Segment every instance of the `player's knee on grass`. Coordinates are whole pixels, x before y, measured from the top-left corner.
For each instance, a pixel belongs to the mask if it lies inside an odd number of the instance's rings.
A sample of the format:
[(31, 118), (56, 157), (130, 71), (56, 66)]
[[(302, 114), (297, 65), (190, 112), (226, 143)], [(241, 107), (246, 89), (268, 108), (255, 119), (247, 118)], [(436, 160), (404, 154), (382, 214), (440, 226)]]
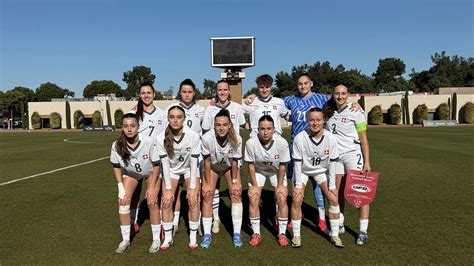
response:
[(287, 197), (281, 193), (278, 193), (276, 196), (277, 202), (279, 206), (284, 206), (284, 203), (285, 205), (287, 201)]
[(294, 189), (293, 193), (292, 202), (295, 206), (296, 207), (300, 207), (302, 204), (304, 198), (304, 194), (302, 189)]
[(208, 186), (203, 186), (202, 189), (202, 194), (203, 202), (208, 203), (212, 203), (213, 198), (214, 192), (213, 190), (212, 193)]
[(231, 202), (233, 203), (237, 203), (241, 202), (242, 197), (241, 196), (241, 191), (236, 190), (232, 190), (231, 193)]
[(333, 193), (329, 192), (327, 195), (327, 199), (330, 205), (339, 205), (338, 201), (339, 201), (338, 197)]

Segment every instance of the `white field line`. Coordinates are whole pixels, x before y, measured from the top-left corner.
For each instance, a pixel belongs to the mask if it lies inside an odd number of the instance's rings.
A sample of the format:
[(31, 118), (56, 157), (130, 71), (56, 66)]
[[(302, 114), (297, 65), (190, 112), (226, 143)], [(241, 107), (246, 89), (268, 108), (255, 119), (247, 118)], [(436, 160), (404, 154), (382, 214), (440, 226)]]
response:
[(71, 140), (74, 138), (66, 138), (68, 139), (64, 139), (63, 141), (69, 143), (82, 143), (80, 144), (87, 143), (96, 143), (94, 142), (87, 142), (79, 141), (75, 141)]
[(31, 178), (48, 174), (64, 170), (80, 166), (92, 163), (106, 159), (110, 158), (109, 157), (109, 156), (105, 157), (104, 157), (81, 163), (68, 166), (60, 168), (46, 172), (41, 173), (17, 179), (12, 180), (2, 183), (0, 183), (0, 186), (2, 186), (14, 183), (19, 181), (26, 180)]

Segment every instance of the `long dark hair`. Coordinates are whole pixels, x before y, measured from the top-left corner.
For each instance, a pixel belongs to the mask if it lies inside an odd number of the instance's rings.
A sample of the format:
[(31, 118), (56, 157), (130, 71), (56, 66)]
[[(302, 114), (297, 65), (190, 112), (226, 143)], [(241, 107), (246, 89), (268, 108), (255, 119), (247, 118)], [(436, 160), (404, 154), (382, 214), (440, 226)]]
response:
[(226, 109), (222, 109), (216, 114), (215, 119), (215, 121), (217, 117), (227, 117), (229, 121), (230, 126), (229, 130), (227, 134), (227, 139), (231, 145), (231, 146), (235, 151), (238, 147), (238, 144), (237, 135), (234, 129), (233, 124), (231, 120), (229, 111)]
[[(174, 138), (170, 125), (168, 125), (165, 131), (164, 146), (167, 153), (170, 157), (174, 156)], [(185, 110), (181, 107), (177, 105), (170, 107), (168, 111), (168, 116), (170, 112), (170, 111), (176, 109), (180, 110), (184, 115), (185, 117)]]
[[(130, 160), (131, 154), (128, 148), (127, 142), (127, 138), (124, 132), (122, 131), (116, 141), (115, 146), (116, 151), (125, 163), (127, 165), (128, 165)], [(139, 122), (138, 117), (136, 114), (132, 113), (127, 113), (123, 116), (122, 120), (122, 124), (126, 118), (131, 118), (136, 120), (137, 122), (137, 127)]]
[[(140, 97), (139, 98), (137, 105), (137, 109), (136, 113), (139, 120), (139, 121), (143, 121), (144, 114), (144, 103)], [(152, 83), (148, 82), (145, 82), (140, 85), (140, 91), (142, 87), (148, 86), (151, 87), (152, 91), (155, 92), (155, 90)]]
[(349, 88), (347, 84), (343, 83), (340, 83), (333, 88), (333, 92), (331, 98), (327, 101), (322, 110), (324, 115), (324, 120), (327, 121), (333, 116), (335, 111), (339, 109), (338, 108), (334, 96), (335, 89), (340, 86), (342, 86), (346, 87), (348, 92), (349, 92)]

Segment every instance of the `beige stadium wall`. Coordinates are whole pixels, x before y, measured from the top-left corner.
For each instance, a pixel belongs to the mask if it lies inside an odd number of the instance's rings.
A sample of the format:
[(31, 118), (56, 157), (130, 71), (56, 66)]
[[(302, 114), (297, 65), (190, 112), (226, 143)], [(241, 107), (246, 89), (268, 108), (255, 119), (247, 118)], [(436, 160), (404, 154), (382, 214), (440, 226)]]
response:
[(456, 114), (456, 118), (458, 121), (459, 122), (464, 122), (462, 117), (461, 116), (462, 113), (461, 110), (467, 102), (471, 102), (474, 103), (474, 94), (457, 94), (457, 99)]
[(61, 126), (62, 128), (66, 128), (66, 106), (65, 102), (29, 102), (28, 105), (28, 113), (29, 129), (32, 129), (31, 116), (34, 112), (38, 112), (39, 114), (42, 118), (49, 117), (52, 112), (56, 112), (60, 114), (61, 118)]
[(409, 95), (408, 98), (409, 119), (409, 124), (413, 124), (414, 118), (413, 120), (414, 112), (415, 110), (418, 105), (424, 104), (428, 107), (428, 112), (434, 112), (439, 105), (443, 103), (447, 103), (451, 102), (451, 95)]
[(83, 102), (69, 102), (70, 106), (71, 120), (71, 126), (74, 127), (74, 113), (78, 110), (82, 111), (85, 116), (90, 118), (95, 111), (99, 111), (101, 114), (103, 120), (103, 124), (106, 125), (108, 124), (107, 117), (106, 103), (105, 102), (93, 101), (87, 101)]

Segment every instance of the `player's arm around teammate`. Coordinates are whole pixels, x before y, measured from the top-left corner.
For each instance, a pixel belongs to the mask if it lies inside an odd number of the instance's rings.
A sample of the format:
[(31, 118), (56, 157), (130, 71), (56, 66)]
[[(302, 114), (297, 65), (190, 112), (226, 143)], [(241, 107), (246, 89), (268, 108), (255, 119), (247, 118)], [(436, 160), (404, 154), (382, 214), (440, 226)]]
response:
[(206, 133), (203, 137), (202, 144), (202, 153), (204, 160), (204, 175), (202, 187), (202, 195), (203, 199), (202, 210), (202, 218), (204, 231), (204, 235), (201, 244), (201, 248), (209, 248), (212, 240), (210, 232), (212, 223), (212, 204), (213, 196), (217, 181), (220, 176), (224, 176), (227, 182), (229, 193), (231, 200), (231, 212), (233, 227), (233, 243), (235, 247), (240, 247), (242, 244), (240, 233), (242, 222), (242, 214), (243, 210), (242, 203), (242, 189), (238, 163), (241, 158), (242, 139), (235, 131), (232, 124), (229, 111), (225, 109), (221, 109), (215, 116), (214, 125), (214, 130)]
[(199, 224), (199, 216), (198, 183), (197, 179), (198, 173), (198, 159), (200, 151), (200, 138), (198, 134), (182, 126), (185, 118), (185, 113), (183, 108), (178, 106), (169, 107), (168, 114), (168, 121), (169, 125), (165, 132), (158, 136), (157, 144), (162, 163), (163, 171), (164, 186), (162, 195), (163, 227), (165, 234), (165, 238), (161, 247), (162, 250), (167, 250), (173, 242), (172, 232), (173, 228), (173, 206), (174, 196), (179, 183), (180, 177), (184, 178), (187, 189), (187, 196), (189, 208), (190, 234), (190, 241), (188, 247), (192, 250), (197, 248), (196, 239), (196, 235)]
[(149, 249), (149, 253), (156, 253), (160, 245), (160, 238), (159, 234), (161, 226), (160, 224), (159, 209), (157, 197), (161, 187), (158, 177), (159, 169), (159, 157), (154, 140), (146, 136), (138, 134), (139, 121), (136, 115), (132, 113), (128, 113), (123, 116), (122, 125), (123, 129), (120, 136), (112, 146), (110, 160), (114, 168), (114, 173), (118, 186), (118, 193), (119, 215), (123, 240), (116, 249), (116, 253), (123, 253), (130, 245), (130, 225), (131, 221), (130, 212), (131, 197), (139, 182), (145, 177), (147, 185), (146, 197), (150, 215), (151, 226), (153, 235), (153, 242)]
[(304, 193), (305, 185), (310, 177), (320, 186), (322, 191), (327, 198), (329, 203), (329, 214), (331, 233), (331, 242), (337, 247), (343, 247), (342, 241), (339, 237), (339, 214), (338, 193), (336, 188), (335, 175), (335, 163), (337, 162), (339, 155), (336, 138), (328, 131), (324, 131), (324, 118), (321, 109), (314, 107), (308, 111), (308, 123), (309, 127), (307, 131), (300, 132), (295, 138), (293, 156), (294, 161), (293, 190), (291, 211), (294, 236), (292, 240), (292, 244), (295, 248), (301, 246), (301, 236), (300, 231), (302, 215), (301, 207), (304, 197)]
[(247, 141), (244, 160), (248, 163), (249, 183), (248, 195), (250, 204), (249, 207), (249, 214), (252, 228), (254, 233), (251, 238), (250, 243), (251, 246), (258, 246), (261, 240), (260, 229), (260, 205), (261, 193), (267, 177), (269, 177), (272, 186), (274, 190), (274, 196), (278, 206), (278, 242), (280, 246), (288, 246), (288, 240), (285, 233), (288, 222), (288, 214), (287, 197), (288, 193), (286, 175), (286, 166), (290, 160), (288, 142), (275, 132), (274, 122), (271, 116), (266, 115), (259, 118), (258, 134)]

